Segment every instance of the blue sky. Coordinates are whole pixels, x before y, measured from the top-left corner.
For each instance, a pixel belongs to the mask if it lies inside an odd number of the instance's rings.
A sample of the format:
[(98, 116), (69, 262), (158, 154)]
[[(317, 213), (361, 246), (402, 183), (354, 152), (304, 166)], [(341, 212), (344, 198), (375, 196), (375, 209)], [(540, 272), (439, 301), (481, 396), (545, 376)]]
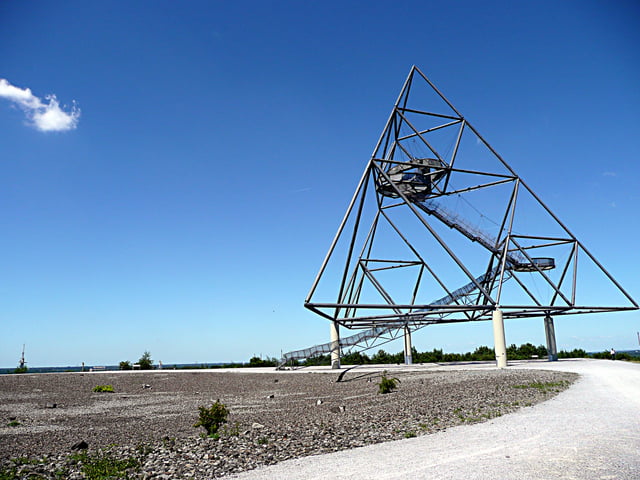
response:
[[(0, 2), (0, 77), (8, 82), (0, 101), (0, 225), (0, 322), (0, 367), (14, 367), (25, 342), (29, 365), (115, 364), (121, 360), (137, 360), (145, 349), (163, 363), (241, 361), (255, 354), (270, 355), (328, 341), (328, 323), (302, 308), (305, 297), (411, 65), (419, 66), (637, 301), (640, 296), (638, 237), (640, 98), (640, 8), (635, 2), (330, 2), (16, 2)], [(637, 348), (640, 313), (558, 318), (556, 328), (559, 348)], [(429, 327), (413, 337), (417, 350), (465, 351), (493, 343), (490, 323)], [(506, 323), (507, 343), (545, 343), (542, 319)], [(17, 100), (29, 88), (30, 98)]]

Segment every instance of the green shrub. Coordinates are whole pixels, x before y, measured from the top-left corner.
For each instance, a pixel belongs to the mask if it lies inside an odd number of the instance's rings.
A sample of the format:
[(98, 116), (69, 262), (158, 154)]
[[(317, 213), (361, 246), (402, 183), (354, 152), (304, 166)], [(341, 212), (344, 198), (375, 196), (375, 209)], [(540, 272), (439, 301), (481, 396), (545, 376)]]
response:
[(343, 355), (341, 358), (341, 363), (345, 365), (358, 365), (367, 364), (371, 363), (371, 359), (364, 353), (358, 352), (354, 352)]
[(388, 364), (395, 363), (394, 360), (394, 356), (388, 353), (381, 349), (371, 357), (371, 362), (375, 364)]
[(120, 362), (119, 363), (119, 369), (122, 370), (131, 370), (132, 368), (132, 366), (130, 362), (128, 361), (122, 361)]
[(153, 364), (150, 352), (149, 351), (145, 351), (141, 357), (138, 362), (139, 365), (141, 370), (150, 370), (153, 368)]
[(574, 350), (568, 351), (562, 350), (558, 352), (558, 358), (584, 358), (588, 357), (588, 356), (587, 352), (583, 349), (575, 348)]
[(381, 378), (380, 382), (378, 383), (379, 389), (379, 394), (385, 394), (390, 393), (394, 390), (398, 388), (398, 383), (400, 383), (400, 380), (396, 378), (388, 378), (386, 375), (387, 371), (384, 371)]
[(616, 359), (621, 360), (623, 360), (635, 362), (640, 362), (640, 357), (638, 357), (631, 355), (627, 353), (616, 353)]
[(114, 390), (112, 385), (98, 385), (93, 388), (93, 392), (95, 392), (114, 393)]
[(319, 355), (305, 359), (303, 363), (304, 366), (327, 366), (331, 364), (331, 359), (329, 354), (325, 355)]
[(260, 357), (255, 356), (250, 359), (249, 364), (250, 367), (274, 367), (278, 364), (277, 359), (268, 357), (265, 359), (260, 358)]
[(207, 408), (203, 406), (199, 406), (199, 420), (194, 425), (194, 427), (204, 427), (208, 435), (211, 436), (215, 435), (222, 424), (226, 423), (229, 412), (225, 405), (216, 400), (216, 401), (211, 407)]

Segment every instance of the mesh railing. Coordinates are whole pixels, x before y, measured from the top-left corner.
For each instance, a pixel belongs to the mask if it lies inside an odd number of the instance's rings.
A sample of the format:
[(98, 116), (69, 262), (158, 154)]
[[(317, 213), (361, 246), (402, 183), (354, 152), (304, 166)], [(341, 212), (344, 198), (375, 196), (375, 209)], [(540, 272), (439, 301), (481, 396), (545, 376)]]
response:
[[(477, 287), (476, 283), (481, 284), (485, 283), (486, 281), (495, 277), (501, 268), (496, 267), (490, 271), (480, 276), (475, 279), (475, 282), (470, 282), (462, 287), (452, 292), (448, 295), (429, 304), (433, 306), (448, 305), (453, 303), (462, 297), (474, 291)], [(428, 308), (418, 311), (429, 311), (433, 309)]]
[[(472, 225), (465, 219), (441, 206), (432, 201), (426, 201), (416, 204), (428, 213), (437, 218), (448, 226), (457, 230), (470, 239), (479, 243), (492, 252), (499, 253), (496, 247), (496, 239), (487, 233)], [(523, 264), (528, 262), (519, 252), (509, 252), (506, 259), (513, 264)]]
[[(285, 353), (281, 362), (281, 365), (289, 361), (309, 358), (323, 354), (329, 354), (332, 350), (332, 342), (327, 342), (329, 343), (320, 344), (304, 349)], [(340, 348), (353, 346), (378, 337), (382, 335), (390, 332), (393, 328), (385, 327), (376, 327), (339, 340)]]

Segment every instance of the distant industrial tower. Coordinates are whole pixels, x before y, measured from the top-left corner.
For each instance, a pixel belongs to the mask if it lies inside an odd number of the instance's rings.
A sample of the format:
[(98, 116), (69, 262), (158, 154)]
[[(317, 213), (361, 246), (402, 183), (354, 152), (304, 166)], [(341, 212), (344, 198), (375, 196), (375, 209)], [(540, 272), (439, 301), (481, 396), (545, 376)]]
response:
[(22, 354), (18, 365), (18, 368), (21, 370), (26, 368), (26, 363), (24, 354), (25, 352), (25, 344), (23, 344)]
[[(493, 320), (497, 366), (506, 366), (506, 350), (502, 318), (544, 317), (549, 359), (557, 359), (553, 316), (631, 310), (639, 308), (637, 303), (417, 67), (413, 66), (407, 78), (305, 302), (307, 308), (331, 321), (331, 342), (285, 355), (283, 361), (331, 352), (332, 365), (338, 368), (341, 351), (352, 347), (363, 348), (404, 336), (406, 363), (411, 363), (411, 332), (430, 324)], [(550, 159), (543, 146), (533, 145), (538, 163), (536, 171), (544, 171)], [(341, 340), (338, 327), (365, 330)], [(589, 283), (580, 282), (588, 276)]]

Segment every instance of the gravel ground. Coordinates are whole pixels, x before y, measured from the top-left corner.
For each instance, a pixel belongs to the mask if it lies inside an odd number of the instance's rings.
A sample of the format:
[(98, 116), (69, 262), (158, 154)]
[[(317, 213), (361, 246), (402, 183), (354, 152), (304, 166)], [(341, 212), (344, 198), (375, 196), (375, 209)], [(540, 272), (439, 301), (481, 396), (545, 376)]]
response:
[[(511, 361), (508, 369), (540, 369), (578, 373), (581, 377), (570, 388), (545, 402), (481, 423), (457, 426), (432, 434), (327, 454), (299, 458), (237, 474), (230, 477), (239, 480), (325, 480), (330, 476), (332, 480), (403, 480), (407, 479), (444, 480), (606, 480), (640, 480), (640, 364), (607, 360), (567, 359), (555, 362), (533, 361)], [(472, 368), (487, 368), (487, 365), (473, 365)], [(451, 364), (439, 368), (455, 368)]]
[[(131, 463), (120, 467), (131, 478), (214, 478), (296, 458), (437, 432), (453, 426), (484, 421), (548, 399), (567, 387), (578, 376), (570, 373), (548, 371), (486, 370), (426, 371), (392, 372), (400, 381), (398, 391), (387, 395), (377, 394), (381, 372), (360, 372), (354, 368), (337, 383), (338, 373), (181, 371), (0, 375), (0, 474), (13, 471), (18, 479), (37, 474), (44, 478), (85, 478), (88, 468), (106, 455), (112, 464), (121, 459), (132, 459)], [(231, 412), (219, 439), (203, 437), (204, 430), (192, 427), (198, 418), (198, 406), (209, 406), (219, 398)], [(82, 440), (88, 444), (85, 458), (70, 448)], [(93, 393), (95, 385), (112, 385), (115, 393)]]

